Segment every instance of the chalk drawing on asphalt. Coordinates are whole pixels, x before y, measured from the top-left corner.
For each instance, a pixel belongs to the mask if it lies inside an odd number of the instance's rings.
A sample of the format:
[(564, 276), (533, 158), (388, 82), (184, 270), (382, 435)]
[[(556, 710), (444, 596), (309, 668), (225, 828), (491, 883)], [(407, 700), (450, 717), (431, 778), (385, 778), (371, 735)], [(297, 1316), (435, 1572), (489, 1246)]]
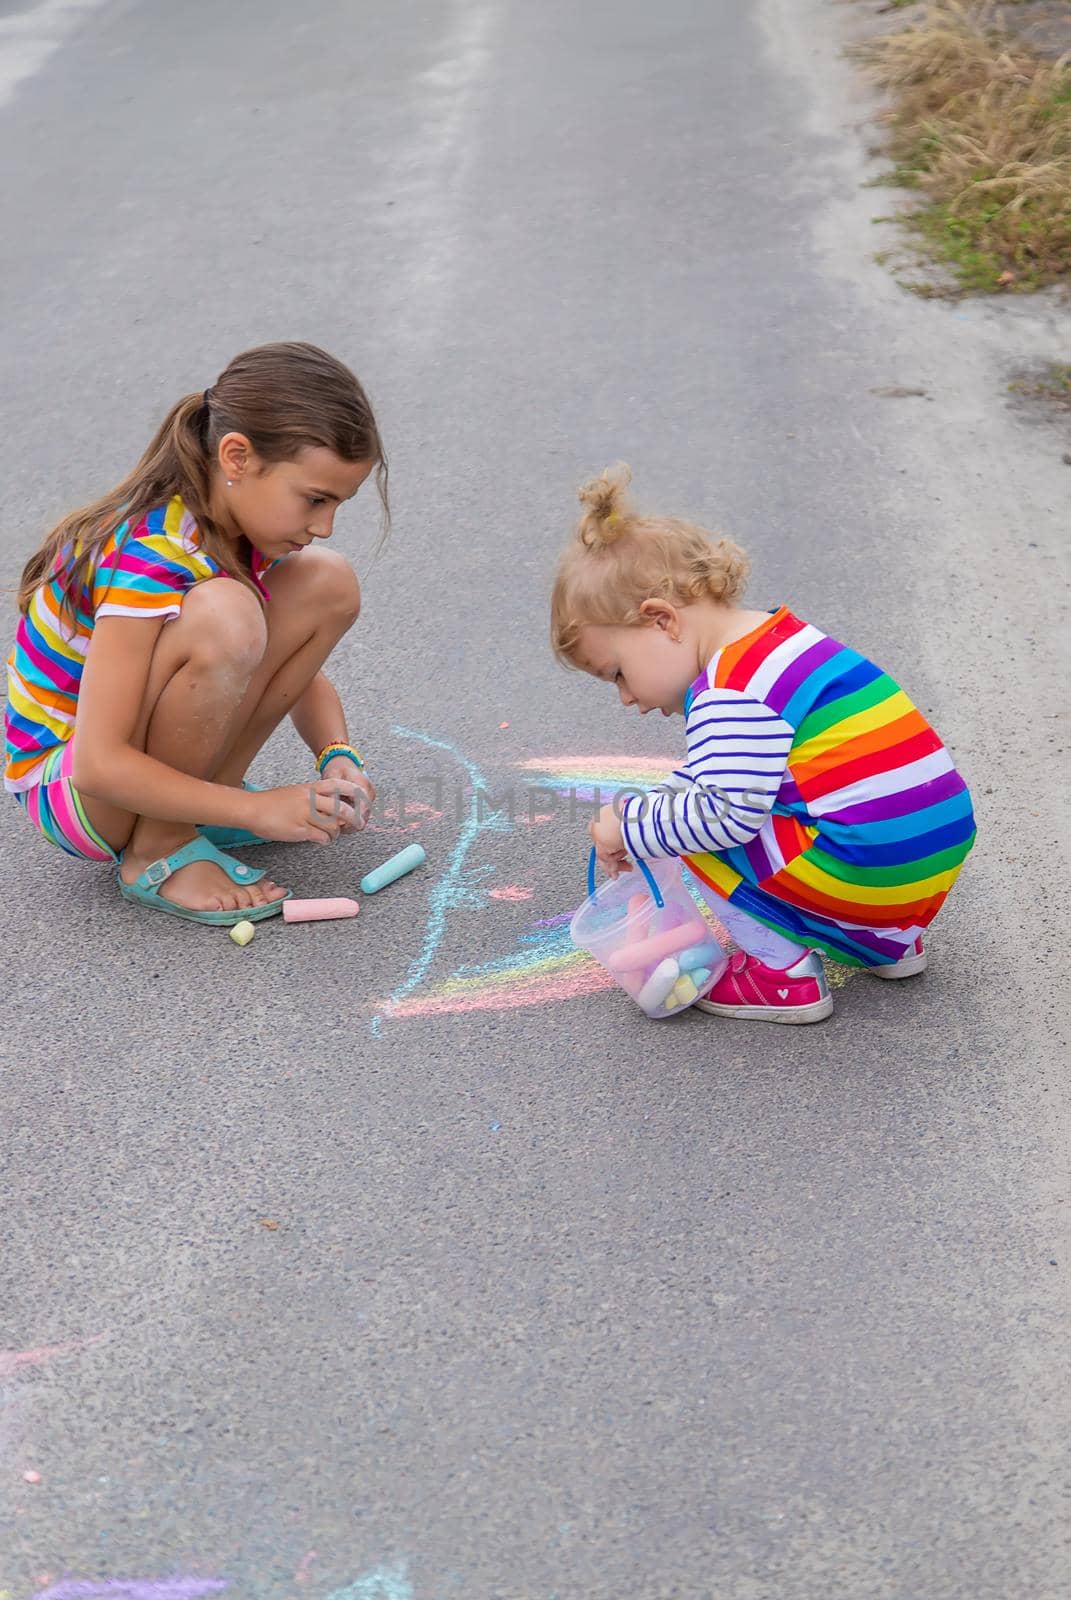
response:
[[(466, 868), (466, 859), (482, 833), (510, 834), (514, 825), (503, 811), (490, 811), (473, 800), (443, 874), (432, 886), (422, 943), (403, 980), (391, 994), (373, 1002), (372, 1030), (378, 1037), (386, 1021), (413, 1020), (431, 1016), (522, 1009), (571, 1000), (615, 987), (612, 978), (585, 952), (575, 949), (568, 932), (575, 907), (535, 921), (517, 940), (512, 949), (457, 966), (448, 975), (434, 980), (432, 970), (444, 938), (451, 910), (530, 898), (520, 885), (490, 883), (495, 867)], [(600, 754), (537, 757), (515, 764), (527, 777), (533, 790), (553, 797), (569, 796), (569, 812), (578, 811), (578, 821), (593, 815), (596, 802), (609, 803), (621, 788), (647, 789), (673, 768), (673, 758)], [(450, 755), (464, 773), (473, 796), (490, 794), (484, 773), (451, 744), (413, 730), (396, 728), (394, 733)], [(730, 937), (702, 896), (696, 896), (699, 907), (723, 949), (733, 948)], [(831, 986), (842, 987), (852, 970), (826, 964)], [(586, 854), (586, 838), (579, 836), (578, 861)], [(563, 819), (561, 810), (546, 813), (544, 820)], [(492, 938), (496, 923), (490, 918), (487, 925)], [(583, 898), (582, 875), (576, 903)]]

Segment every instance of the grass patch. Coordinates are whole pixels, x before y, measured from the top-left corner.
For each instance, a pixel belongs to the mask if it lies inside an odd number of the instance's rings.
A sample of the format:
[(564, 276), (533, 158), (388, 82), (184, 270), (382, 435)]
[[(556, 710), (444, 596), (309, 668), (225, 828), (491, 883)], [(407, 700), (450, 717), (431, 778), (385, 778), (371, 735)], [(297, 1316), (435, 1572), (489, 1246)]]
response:
[(1008, 385), (1009, 391), (1030, 400), (1042, 402), (1059, 410), (1071, 410), (1071, 363), (1049, 363), (1039, 370), (1020, 374)]
[(1050, 62), (993, 29), (993, 6), (964, 0), (930, 0), (923, 15), (912, 26), (861, 47), (860, 54), (892, 97), (887, 148), (894, 165), (889, 180), (919, 192), (929, 204), (902, 217), (934, 258), (951, 269), (960, 291), (1033, 290), (1071, 275), (1071, 58)]

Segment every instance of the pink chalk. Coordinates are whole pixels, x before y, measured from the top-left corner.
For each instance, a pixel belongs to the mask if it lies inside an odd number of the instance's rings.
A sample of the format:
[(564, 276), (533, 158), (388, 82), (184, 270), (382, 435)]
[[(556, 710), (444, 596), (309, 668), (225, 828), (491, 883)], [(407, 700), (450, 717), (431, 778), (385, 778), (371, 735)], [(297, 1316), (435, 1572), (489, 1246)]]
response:
[(632, 917), (651, 903), (647, 894), (639, 893), (631, 896), (628, 902), (627, 915)]
[(359, 911), (359, 904), (355, 900), (347, 898), (288, 900), (283, 902), (283, 919), (288, 923), (347, 918), (356, 917)]
[(705, 938), (707, 932), (705, 922), (695, 919), (661, 934), (636, 941), (617, 950), (605, 958), (606, 965), (615, 972), (626, 972), (649, 966), (665, 957)]

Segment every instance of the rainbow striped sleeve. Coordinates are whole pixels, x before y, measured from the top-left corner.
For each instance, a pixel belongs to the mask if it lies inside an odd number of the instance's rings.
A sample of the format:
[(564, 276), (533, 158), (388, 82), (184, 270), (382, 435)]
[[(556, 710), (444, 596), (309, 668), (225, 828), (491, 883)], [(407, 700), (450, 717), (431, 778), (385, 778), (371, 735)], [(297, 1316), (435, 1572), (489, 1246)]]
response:
[(4, 788), (16, 794), (36, 785), (50, 750), (69, 741), (74, 731), (82, 671), (96, 621), (104, 615), (164, 619), (178, 614), (185, 594), (195, 583), (219, 573), (218, 563), (202, 552), (196, 523), (177, 497), (147, 515), (133, 529), (126, 523), (103, 545), (96, 565), (74, 608), (73, 624), (64, 607), (65, 567), (70, 551), (59, 554), (53, 573), (32, 598), (26, 617), (21, 617), (8, 663), (8, 690), (5, 711), (6, 750)]
[(103, 547), (94, 572), (90, 598), (94, 621), (107, 616), (165, 619), (178, 615), (185, 593), (196, 583), (212, 576), (219, 569), (198, 547), (195, 522), (176, 496), (168, 505), (151, 512), (133, 529), (124, 523)]

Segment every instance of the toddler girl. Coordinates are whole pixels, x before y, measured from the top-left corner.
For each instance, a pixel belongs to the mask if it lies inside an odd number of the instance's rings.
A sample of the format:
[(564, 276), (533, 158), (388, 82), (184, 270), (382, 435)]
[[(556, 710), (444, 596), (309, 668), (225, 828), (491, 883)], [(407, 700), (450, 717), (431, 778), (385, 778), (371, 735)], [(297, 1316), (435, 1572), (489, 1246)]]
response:
[(625, 499), (626, 471), (603, 475), (579, 491), (585, 510), (559, 566), (552, 602), (552, 646), (559, 659), (615, 686), (624, 706), (685, 717), (687, 758), (657, 791), (633, 794), (603, 809), (590, 830), (601, 865), (615, 877), (631, 859), (682, 858), (739, 948), (699, 1007), (719, 1016), (787, 1023), (812, 1023), (830, 1014), (833, 1002), (816, 951), (891, 979), (911, 976), (927, 966), (922, 934), (942, 904), (973, 842), (975, 830), (968, 790), (936, 732), (893, 680), (878, 667), (782, 607), (768, 613), (738, 606), (749, 564), (741, 548), (679, 518), (637, 515)]
[[(359, 382), (343, 364), (308, 343), (278, 343), (238, 355), (209, 389), (174, 405), (134, 471), (107, 495), (62, 519), (24, 570), (19, 593), (21, 618), (8, 666), (5, 785), (45, 837), (75, 857), (115, 864), (121, 895), (144, 906), (201, 923), (227, 924), (279, 914), (286, 892), (224, 848), (270, 840), (324, 842), (363, 824), (374, 794), (323, 663), (359, 614), (359, 587), (346, 560), (325, 548), (337, 510), (375, 471), (385, 512), (386, 463), (374, 416)], [(247, 768), (270, 734), (287, 714), (315, 757), (319, 780), (264, 792), (244, 782)]]

